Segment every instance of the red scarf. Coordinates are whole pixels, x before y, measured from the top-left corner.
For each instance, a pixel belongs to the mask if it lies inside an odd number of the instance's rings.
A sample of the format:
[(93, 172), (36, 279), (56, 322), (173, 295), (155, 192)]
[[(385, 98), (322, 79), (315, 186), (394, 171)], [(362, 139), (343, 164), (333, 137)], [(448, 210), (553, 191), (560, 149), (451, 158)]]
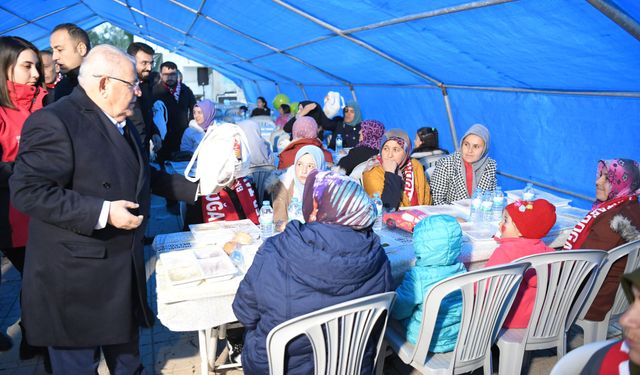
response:
[(243, 177), (238, 179), (231, 187), (226, 187), (218, 193), (205, 196), (201, 198), (201, 207), (204, 222), (223, 221), (234, 221), (244, 219), (250, 219), (255, 225), (259, 224), (257, 207), (258, 207), (254, 191), (249, 180)]
[(598, 216), (628, 201), (637, 201), (638, 197), (637, 195), (630, 195), (613, 199), (603, 204), (599, 207), (594, 209), (585, 216), (574, 228), (569, 235), (563, 247), (564, 250), (575, 249), (579, 249), (586, 239), (590, 231), (590, 229)]
[(181, 89), (181, 83), (179, 82), (177, 82), (175, 88), (173, 88), (166, 84), (167, 83), (162, 82), (164, 86), (165, 86), (176, 101), (177, 102), (179, 102), (179, 98)]
[(631, 362), (629, 360), (629, 349), (627, 345), (623, 345), (624, 339), (610, 347), (604, 357), (600, 368), (599, 375), (616, 374), (630, 374), (629, 366)]
[[(414, 174), (412, 162), (409, 157), (405, 166), (402, 170), (402, 176), (404, 180), (404, 193), (409, 199), (411, 206), (416, 206), (420, 204), (418, 199), (418, 195), (416, 192), (415, 187)], [(381, 166), (382, 164), (382, 160), (381, 156), (376, 157)]]
[(471, 164), (463, 160), (463, 163), (465, 168), (466, 182), (466, 186), (469, 198), (470, 197), (472, 197), (473, 193), (473, 168)]

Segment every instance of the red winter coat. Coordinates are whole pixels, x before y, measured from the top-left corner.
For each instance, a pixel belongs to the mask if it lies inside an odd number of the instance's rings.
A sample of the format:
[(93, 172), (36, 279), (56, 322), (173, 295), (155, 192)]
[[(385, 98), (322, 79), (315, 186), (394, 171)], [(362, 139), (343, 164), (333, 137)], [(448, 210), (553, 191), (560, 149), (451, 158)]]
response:
[(4, 248), (21, 247), (26, 245), (28, 224), (28, 217), (15, 209), (9, 202), (9, 196), (8, 181), (13, 169), (13, 163), (17, 155), (20, 137), (24, 123), (31, 113), (43, 107), (43, 98), (48, 92), (44, 89), (33, 86), (13, 83), (7, 80), (7, 86), (11, 100), (15, 108), (0, 107), (0, 225), (0, 246)]
[[(508, 328), (527, 328), (532, 313), (535, 301), (537, 286), (537, 277), (534, 270), (528, 270), (525, 274), (514, 301), (511, 309), (504, 323), (503, 327)], [(507, 264), (521, 257), (554, 251), (555, 250), (547, 246), (540, 239), (512, 238), (506, 238), (502, 239), (497, 239), (499, 245), (486, 263), (485, 267)]]
[(323, 152), (325, 159), (326, 163), (333, 163), (333, 158), (331, 153), (327, 150), (324, 147), (319, 139), (307, 139), (303, 138), (294, 141), (291, 143), (280, 153), (279, 158), (278, 169), (285, 169), (294, 164), (296, 153), (303, 147), (308, 145), (312, 145), (320, 148)]

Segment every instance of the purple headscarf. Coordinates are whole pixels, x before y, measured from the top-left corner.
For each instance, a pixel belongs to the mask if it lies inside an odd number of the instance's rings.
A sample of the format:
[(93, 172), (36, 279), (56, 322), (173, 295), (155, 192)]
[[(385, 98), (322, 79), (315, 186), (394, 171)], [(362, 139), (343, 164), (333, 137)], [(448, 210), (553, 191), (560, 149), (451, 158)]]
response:
[[(607, 201), (612, 199), (629, 195), (640, 194), (640, 166), (638, 162), (630, 159), (614, 159), (610, 160), (599, 160), (598, 166), (596, 179), (600, 176), (603, 168), (606, 168), (607, 172), (607, 178), (611, 185), (611, 190), (607, 198)], [(603, 202), (596, 202), (597, 205)]]
[(384, 134), (385, 130), (384, 124), (382, 122), (375, 120), (364, 120), (361, 124), (362, 141), (357, 144), (357, 146), (366, 146), (375, 150), (379, 150), (381, 145), (380, 142)]
[(372, 202), (360, 184), (350, 177), (330, 171), (319, 171), (315, 169), (307, 176), (303, 196), (303, 213), (306, 222), (315, 221), (320, 223), (341, 225), (350, 227), (355, 230), (366, 228), (372, 225), (375, 219), (375, 209)]
[(195, 107), (199, 107), (203, 113), (204, 120), (203, 124), (197, 124), (206, 131), (209, 126), (213, 123), (216, 112), (215, 104), (211, 101), (207, 99), (196, 102)]

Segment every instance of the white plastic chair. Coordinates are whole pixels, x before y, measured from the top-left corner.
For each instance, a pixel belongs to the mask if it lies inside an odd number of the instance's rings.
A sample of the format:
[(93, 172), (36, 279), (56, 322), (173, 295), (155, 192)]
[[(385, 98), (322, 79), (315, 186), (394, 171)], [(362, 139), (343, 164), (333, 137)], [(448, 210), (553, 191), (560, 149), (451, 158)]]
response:
[[(484, 366), (484, 374), (492, 374), (491, 347), (494, 343), (517, 291), (528, 264), (520, 263), (486, 268), (450, 277), (434, 285), (426, 294), (423, 304), (422, 324), (416, 346), (405, 340), (406, 335), (391, 324), (385, 336), (385, 341), (403, 362), (413, 367), (424, 374), (457, 374), (471, 371)], [(428, 351), (441, 302), (446, 296), (458, 290), (462, 293), (463, 304), (460, 327), (455, 350), (447, 353), (429, 353)], [(380, 361), (377, 374), (382, 374), (382, 361)]]
[(561, 251), (534, 255), (521, 258), (513, 262), (528, 262), (536, 272), (537, 278), (537, 289), (535, 302), (528, 327), (523, 329), (503, 329), (497, 343), (500, 350), (499, 375), (511, 375), (520, 374), (525, 351), (557, 347), (557, 357), (562, 358), (566, 352), (566, 334), (576, 318), (593, 286), (599, 267), (607, 253), (599, 250), (577, 250), (575, 251)]
[(549, 375), (564, 375), (579, 374), (592, 356), (600, 349), (617, 340), (613, 339), (614, 340), (596, 342), (584, 345), (571, 351), (557, 362)]
[(270, 141), (270, 137), (276, 128), (276, 126), (274, 122), (270, 116), (255, 116), (250, 118), (260, 125), (261, 135), (266, 141)]
[(288, 343), (295, 338), (303, 334), (309, 339), (313, 348), (315, 368), (315, 374), (344, 374), (357, 375), (361, 373), (362, 360), (373, 329), (380, 319), (384, 319), (380, 336), (377, 340), (376, 353), (379, 352), (387, 322), (388, 312), (395, 297), (395, 292), (389, 292), (365, 297), (331, 306), (284, 322), (272, 329), (267, 337), (267, 350), (271, 375), (280, 375), (285, 373), (285, 350)]
[(354, 167), (352, 171), (349, 175), (349, 176), (353, 178), (357, 181), (362, 185), (362, 176), (369, 162), (369, 160), (367, 160), (363, 162)]
[(620, 246), (614, 249), (610, 250), (601, 267), (593, 288), (577, 321), (575, 323), (583, 329), (584, 343), (588, 343), (606, 340), (611, 317), (616, 317), (623, 313), (628, 307), (628, 303), (621, 286), (618, 287), (615, 299), (611, 309), (602, 321), (594, 321), (585, 319), (585, 316), (591, 306), (603, 283), (609, 271), (612, 264), (623, 257), (628, 256), (624, 273), (628, 273), (640, 267), (640, 240), (636, 240)]

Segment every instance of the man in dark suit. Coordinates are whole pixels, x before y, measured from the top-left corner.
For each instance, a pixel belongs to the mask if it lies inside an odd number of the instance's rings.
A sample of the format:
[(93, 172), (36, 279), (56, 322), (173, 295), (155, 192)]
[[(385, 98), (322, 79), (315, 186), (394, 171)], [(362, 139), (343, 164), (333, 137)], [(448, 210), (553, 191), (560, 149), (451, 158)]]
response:
[(150, 179), (148, 163), (135, 128), (126, 119), (130, 114), (140, 93), (133, 59), (114, 46), (100, 45), (90, 51), (80, 67), (79, 84), (70, 95), (35, 113), (26, 121), (21, 138), (21, 145), (10, 186), (14, 207), (30, 216), (29, 240), (27, 244), (22, 297), (22, 320), (27, 328), (27, 338), (33, 345), (48, 346), (54, 374), (76, 374), (95, 373), (102, 350), (111, 374), (138, 374), (144, 371), (139, 358), (138, 339), (138, 326), (152, 326), (154, 316), (147, 303), (143, 238), (150, 205)]
[(65, 96), (69, 95), (78, 84), (78, 78), (79, 68), (83, 59), (87, 54), (91, 47), (88, 35), (85, 31), (74, 24), (68, 23), (58, 25), (54, 28), (50, 37), (50, 43), (53, 61), (57, 64), (63, 77), (56, 86), (55, 97), (56, 101)]
[(172, 62), (168, 61), (161, 64), (160, 69), (160, 75), (161, 81), (153, 87), (153, 93), (154, 100), (160, 100), (166, 105), (168, 116), (167, 125), (167, 133), (163, 141), (162, 147), (158, 154), (159, 157), (162, 161), (171, 159), (173, 153), (180, 150), (180, 145), (183, 134), (193, 116), (192, 112), (196, 101), (192, 90), (178, 79), (178, 74), (177, 65)]

